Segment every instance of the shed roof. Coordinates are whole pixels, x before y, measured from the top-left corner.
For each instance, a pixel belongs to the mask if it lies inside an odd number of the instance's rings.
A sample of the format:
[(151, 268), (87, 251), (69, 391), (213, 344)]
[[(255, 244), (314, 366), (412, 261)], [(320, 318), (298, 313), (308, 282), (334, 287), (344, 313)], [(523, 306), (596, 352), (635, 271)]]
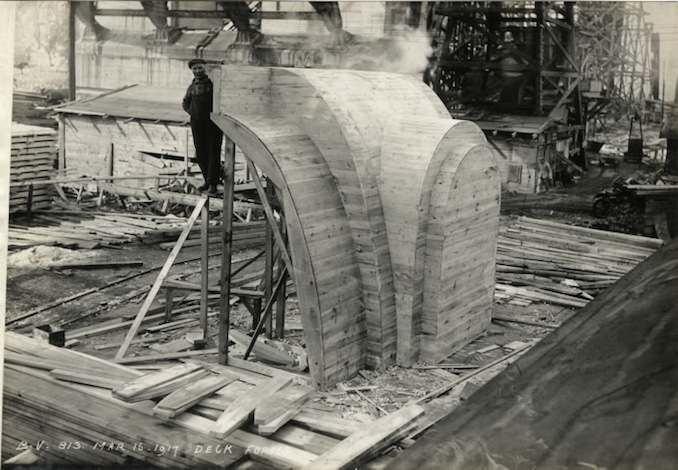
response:
[(182, 88), (173, 88), (142, 85), (131, 85), (81, 101), (74, 101), (55, 108), (55, 112), (62, 113), (98, 116), (105, 116), (167, 122), (181, 123), (188, 122), (189, 116), (182, 108), (181, 102), (186, 90)]
[(483, 118), (477, 120), (472, 118), (468, 118), (475, 122), (479, 127), (485, 131), (514, 132), (525, 134), (531, 134), (540, 133), (547, 129), (553, 122), (548, 116), (529, 116), (501, 114), (497, 115), (483, 116)]

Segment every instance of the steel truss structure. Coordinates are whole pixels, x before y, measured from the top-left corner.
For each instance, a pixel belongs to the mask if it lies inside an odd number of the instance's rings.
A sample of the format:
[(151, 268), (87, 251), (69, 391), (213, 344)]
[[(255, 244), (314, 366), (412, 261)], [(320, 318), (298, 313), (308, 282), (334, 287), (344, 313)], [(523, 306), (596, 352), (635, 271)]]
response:
[(583, 78), (590, 85), (585, 96), (595, 100), (588, 112), (592, 118), (604, 110), (614, 117), (621, 114), (632, 115), (643, 109), (645, 101), (652, 98), (659, 99), (659, 35), (654, 32), (651, 24), (646, 22), (646, 13), (641, 2), (578, 2), (576, 18), (578, 54)]
[(575, 11), (573, 3), (547, 2), (441, 2), (433, 5), (429, 12), (428, 28), (432, 35), (436, 50), (427, 80), (447, 105), (451, 108), (461, 108), (482, 105), (495, 111), (534, 115), (547, 115), (560, 112), (566, 106), (571, 108), (568, 114), (576, 122), (581, 122), (582, 115), (579, 91), (581, 76), (575, 45)]

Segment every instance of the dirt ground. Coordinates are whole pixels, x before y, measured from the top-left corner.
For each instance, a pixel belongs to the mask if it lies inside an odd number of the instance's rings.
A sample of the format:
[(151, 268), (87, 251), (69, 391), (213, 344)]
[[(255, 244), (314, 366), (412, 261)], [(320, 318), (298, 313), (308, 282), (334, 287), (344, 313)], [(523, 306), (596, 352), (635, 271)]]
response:
[[(110, 269), (57, 271), (44, 267), (7, 267), (6, 319), (11, 320), (29, 311), (88, 290), (92, 292), (79, 298), (48, 309), (11, 327), (19, 332), (30, 333), (33, 325), (44, 324), (59, 325), (67, 331), (134, 318), (145, 298), (147, 289), (155, 280), (169, 253), (155, 244), (147, 245), (136, 241), (116, 249), (105, 248), (93, 250), (94, 259), (143, 261), (144, 267)], [(369, 422), (460, 377), (446, 369), (425, 369), (426, 364), (417, 364), (416, 368), (391, 367), (379, 372), (367, 370), (333, 390), (319, 395), (316, 406), (353, 420)], [(656, 170), (662, 163), (657, 161), (655, 165), (623, 163), (620, 167), (599, 167), (592, 165), (587, 175), (572, 186), (554, 188), (547, 193), (527, 196), (503, 193), (502, 214), (506, 216), (521, 215), (592, 227), (602, 223), (593, 217), (590, 209), (593, 195), (610, 184), (615, 177)], [(516, 341), (537, 342), (553, 330), (514, 323), (494, 322), (483, 335), (447, 359), (446, 363), (482, 366), (504, 355), (502, 347), (486, 352), (478, 351), (489, 346), (503, 346)], [(558, 325), (575, 314), (577, 310), (540, 303), (534, 303), (526, 307), (494, 303), (493, 315)], [(104, 334), (82, 338), (72, 349), (108, 359), (112, 359), (127, 332), (126, 328)], [(186, 281), (198, 282), (200, 247), (187, 247), (182, 250), (170, 273), (170, 277), (181, 274)], [(297, 298), (292, 294), (287, 299), (286, 332), (282, 342), (303, 346), (304, 342)], [(130, 346), (127, 356), (156, 354), (152, 346), (166, 343), (184, 336), (186, 329), (178, 329), (165, 334), (149, 333), (142, 336), (147, 342)], [(504, 363), (477, 375), (445, 396), (442, 400), (454, 405), (505, 367)], [(252, 329), (252, 317), (241, 303), (235, 303), (232, 313), (232, 327), (248, 332)], [(219, 277), (220, 245), (213, 245), (209, 264), (212, 283)], [(215, 348), (218, 335), (217, 315), (209, 318), (209, 339), (206, 348)], [(106, 287), (109, 283), (153, 267), (158, 269), (112, 287)], [(256, 254), (257, 250), (250, 249), (234, 253), (233, 261), (244, 260)], [(342, 387), (368, 387), (359, 392), (345, 392)], [(243, 353), (242, 348), (236, 345), (230, 351), (234, 354)], [(217, 313), (217, 302), (210, 304), (210, 313)], [(261, 263), (254, 263), (248, 270), (262, 269)], [(20, 217), (12, 221), (21, 224)]]

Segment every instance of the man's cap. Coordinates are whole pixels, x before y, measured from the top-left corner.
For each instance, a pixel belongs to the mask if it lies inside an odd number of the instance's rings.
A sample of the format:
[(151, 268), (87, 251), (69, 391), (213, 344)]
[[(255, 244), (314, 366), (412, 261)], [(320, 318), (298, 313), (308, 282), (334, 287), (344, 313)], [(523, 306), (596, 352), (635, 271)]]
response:
[(200, 64), (205, 65), (206, 63), (206, 61), (202, 59), (198, 58), (193, 58), (195, 59), (191, 59), (188, 63), (188, 67), (191, 68), (195, 65)]

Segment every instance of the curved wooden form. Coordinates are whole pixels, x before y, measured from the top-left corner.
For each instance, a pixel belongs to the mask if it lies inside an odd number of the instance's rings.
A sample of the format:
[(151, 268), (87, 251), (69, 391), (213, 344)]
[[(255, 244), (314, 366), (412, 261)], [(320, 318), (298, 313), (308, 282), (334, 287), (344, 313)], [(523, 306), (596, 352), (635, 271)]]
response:
[(299, 299), (308, 352), (310, 371), (316, 387), (321, 389), (345, 379), (365, 366), (365, 324), (360, 277), (348, 221), (330, 172), (318, 149), (303, 131), (283, 118), (213, 115), (213, 120), (246, 155), (261, 169), (282, 194), (291, 252), (293, 260), (295, 285)]
[[(410, 365), (418, 359), (437, 363), (475, 337), (489, 325), (491, 301), (494, 287), (494, 254), (498, 226), (500, 182), (497, 178), (497, 166), (489, 150), (485, 146), (486, 140), (481, 130), (475, 125), (466, 121), (397, 117), (392, 120), (384, 137), (380, 187), (386, 221), (394, 278), (398, 330), (398, 364)], [(491, 242), (474, 248), (466, 242), (477, 243), (479, 239), (467, 239), (458, 229), (468, 230), (470, 224), (489, 219), (495, 223), (478, 227), (484, 232), (482, 240)], [(483, 309), (468, 317), (465, 305), (453, 304), (443, 298), (459, 298), (462, 292), (465, 297), (476, 296)], [(458, 325), (468, 319), (476, 323), (469, 331), (457, 335), (452, 342), (441, 343), (442, 332), (457, 331)], [(455, 274), (461, 266), (475, 274), (461, 278)], [(469, 174), (479, 168), (486, 174)], [(428, 352), (420, 357), (420, 350)]]
[[(428, 222), (429, 204), (438, 175), (447, 160), (456, 159), (458, 165), (467, 155), (486, 170), (494, 165), (481, 150), (471, 151), (469, 145), (485, 145), (484, 135), (474, 124), (452, 120), (436, 95), (415, 77), (384, 73), (341, 70), (285, 69), (229, 66), (214, 74), (216, 109), (219, 115), (214, 118), (228, 136), (240, 146), (238, 139), (251, 147), (241, 149), (287, 194), (285, 198), (299, 221), (294, 228), (299, 245), (292, 254), (307, 260), (316, 272), (304, 279), (320, 281), (323, 272), (331, 273), (336, 266), (321, 270), (320, 253), (312, 253), (306, 240), (316, 234), (312, 231), (338, 230), (341, 217), (342, 251), (350, 246), (362, 308), (356, 311), (357, 325), (364, 325), (365, 364), (373, 369), (399, 362), (405, 366), (419, 357), (426, 254), (424, 247)], [(360, 361), (355, 361), (348, 372), (328, 371), (345, 359), (327, 358), (333, 354), (344, 354), (326, 341), (325, 306), (317, 306), (318, 293), (306, 298), (302, 300), (302, 314), (313, 317), (317, 308), (321, 312), (316, 320), (306, 319), (310, 326), (315, 320), (316, 328), (306, 331), (308, 344), (315, 341), (325, 358), (318, 361), (318, 382), (327, 385), (337, 377), (354, 374)], [(311, 155), (323, 162), (322, 176), (306, 175), (305, 169), (282, 161), (300, 157), (307, 147), (294, 148), (292, 136), (302, 135), (315, 146)], [(326, 220), (315, 205), (299, 205), (292, 189), (285, 189), (294, 178), (302, 178), (312, 199), (332, 198), (333, 219)], [(401, 211), (408, 216), (405, 223), (417, 228), (400, 241), (396, 232)], [(477, 190), (487, 189), (492, 193), (488, 200), (498, 201), (499, 188), (479, 184)], [(289, 138), (290, 145), (274, 151), (271, 139), (281, 142)], [(466, 178), (460, 173), (474, 165), (461, 165), (453, 176), (461, 182)], [(303, 220), (308, 209), (318, 218), (315, 225)], [(435, 327), (436, 343), (446, 334), (445, 328)], [(409, 178), (400, 171), (408, 166), (415, 175)], [(448, 196), (444, 207), (459, 207)], [(337, 289), (343, 286), (341, 275), (335, 280)], [(322, 340), (309, 340), (312, 334), (321, 335)], [(445, 236), (455, 224), (445, 224)], [(487, 250), (485, 256), (493, 261), (493, 251)], [(250, 135), (247, 140), (232, 132)], [(294, 259), (295, 274), (301, 270)], [(333, 228), (323, 228), (321, 224), (333, 224)], [(418, 263), (409, 265), (409, 256)], [(260, 152), (251, 157), (248, 151)], [(330, 286), (333, 280), (323, 279)]]
[(420, 359), (432, 363), (438, 363), (480, 335), (490, 324), (495, 282), (495, 259), (500, 207), (500, 176), (497, 163), (493, 155), (484, 144), (464, 144), (451, 150), (438, 173), (430, 203), (428, 224), (426, 232), (424, 295), (422, 318), (422, 337)]

